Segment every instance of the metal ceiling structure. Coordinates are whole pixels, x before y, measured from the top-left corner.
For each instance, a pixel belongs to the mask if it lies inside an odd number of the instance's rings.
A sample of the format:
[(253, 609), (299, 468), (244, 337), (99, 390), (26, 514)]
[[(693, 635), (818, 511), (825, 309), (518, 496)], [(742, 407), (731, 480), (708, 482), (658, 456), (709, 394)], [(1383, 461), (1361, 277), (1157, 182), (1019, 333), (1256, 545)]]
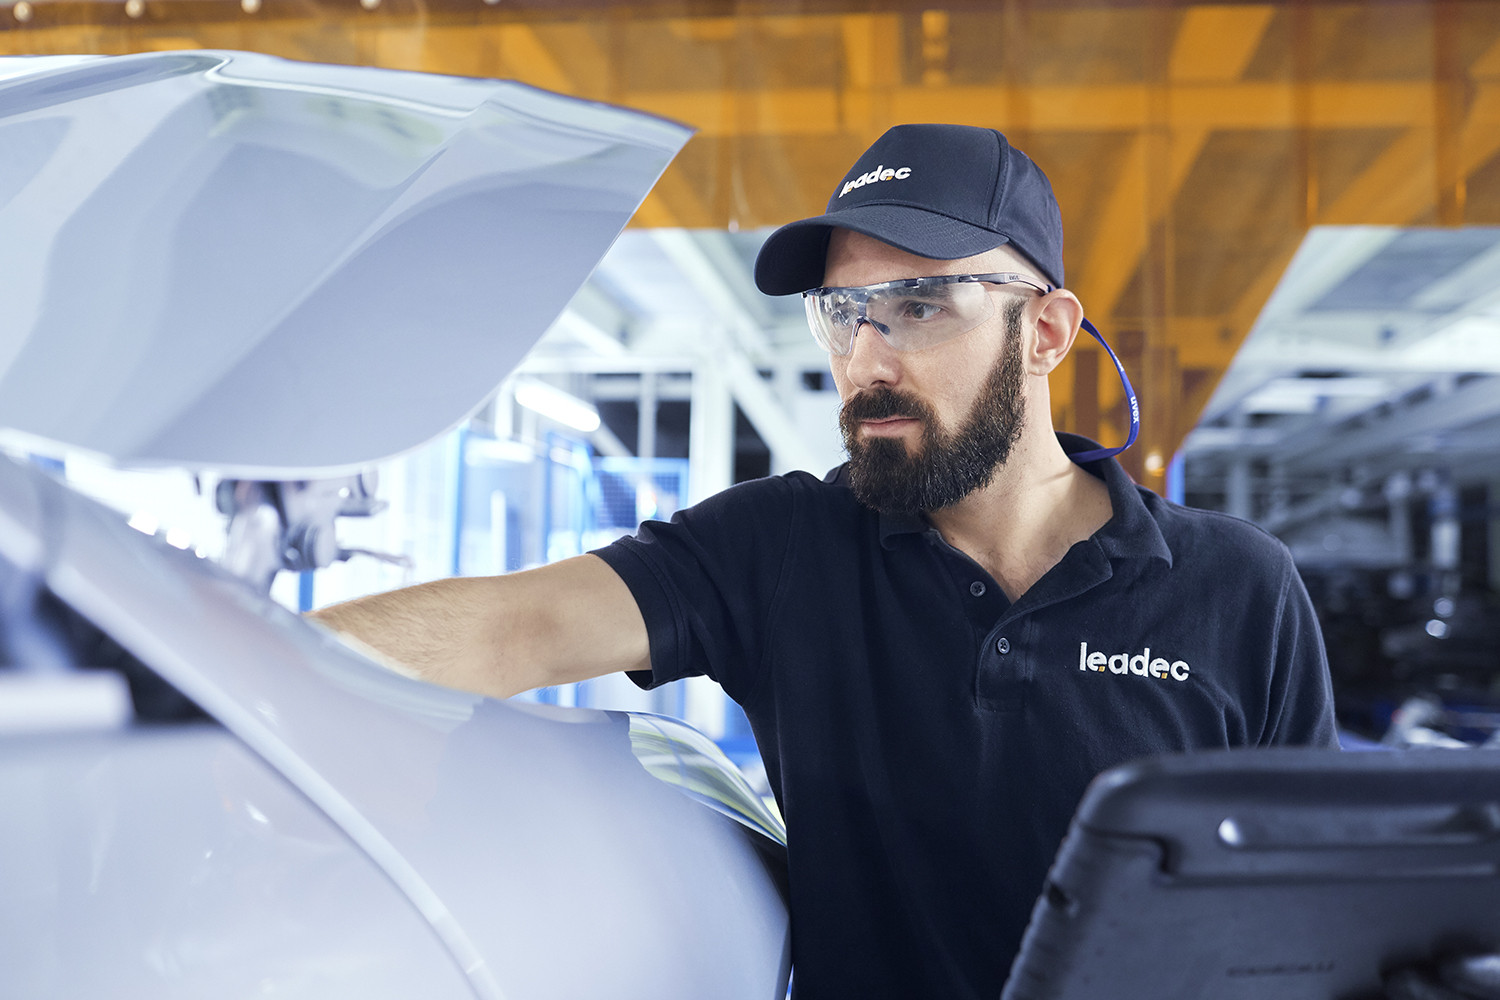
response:
[(1311, 232), (1185, 444), (1189, 472), (1187, 488), (1202, 500), (1284, 530), (1309, 519), (1386, 504), (1424, 480), (1427, 492), (1500, 482), (1500, 229), (1483, 227), (1450, 230), (1331, 226)]
[[(1047, 170), (1059, 195), (1068, 236), (1068, 281), (1131, 369), (1143, 402), (1143, 438), (1125, 464), (1141, 482), (1161, 490), (1169, 457), (1183, 448), (1190, 477), (1234, 474), (1250, 484), (1232, 492), (1257, 512), (1299, 504), (1323, 485), (1378, 481), (1390, 467), (1439, 443), (1476, 470), (1492, 429), (1484, 424), (1490, 367), (1441, 371), (1412, 359), (1458, 349), (1477, 358), (1489, 350), (1486, 329), (1443, 320), (1484, 312), (1490, 237), (1481, 227), (1500, 224), (1500, 4), (1466, 0), (1222, 4), (1115, 0), (908, 3), (541, 0), (150, 0), (112, 2), (0, 0), (0, 52), (120, 52), (183, 47), (251, 49), (296, 58), (518, 79), (549, 89), (649, 110), (699, 129), (636, 218), (640, 227), (621, 242), (534, 362), (604, 393), (608, 373), (665, 372), (652, 389), (686, 393), (720, 413), (699, 441), (706, 453), (733, 435), (732, 396), (786, 466), (824, 463), (829, 401), (808, 374), (823, 364), (802, 332), (795, 304), (764, 299), (749, 285), (747, 265), (764, 228), (821, 211), (831, 184), (883, 128), (902, 121), (939, 120), (998, 126)], [(1098, 352), (1086, 344), (1053, 384), (1058, 424), (1116, 443), (1123, 435), (1120, 394)], [(1382, 434), (1427, 427), (1397, 449)]]

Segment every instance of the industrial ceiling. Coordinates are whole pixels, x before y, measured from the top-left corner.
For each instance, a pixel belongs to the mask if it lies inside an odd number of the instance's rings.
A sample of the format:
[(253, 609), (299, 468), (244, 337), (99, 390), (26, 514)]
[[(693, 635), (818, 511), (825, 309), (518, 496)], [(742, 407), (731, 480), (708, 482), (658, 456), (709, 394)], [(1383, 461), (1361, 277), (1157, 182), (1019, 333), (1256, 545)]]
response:
[[(1184, 446), (1216, 472), (1249, 455), (1254, 474), (1285, 482), (1375, 480), (1395, 462), (1381, 435), (1396, 427), (1429, 428), (1403, 454), (1467, 441), (1471, 458), (1494, 452), (1493, 329), (1469, 321), (1494, 311), (1496, 234), (1481, 227), (1500, 224), (1500, 3), (1441, 0), (1430, 2), (1217, 4), (1104, 2), (896, 3), (624, 3), (503, 0), (128, 0), (124, 3), (0, 1), (0, 52), (12, 54), (195, 48), (251, 49), (296, 58), (518, 79), (549, 89), (652, 111), (700, 130), (639, 212), (636, 233), (578, 307), (607, 318), (573, 325), (579, 336), (662, 353), (664, 332), (709, 325), (740, 341), (738, 358), (753, 371), (784, 351), (807, 357), (795, 305), (762, 299), (748, 283), (746, 264), (763, 228), (822, 211), (831, 185), (879, 132), (900, 121), (954, 121), (998, 127), (1048, 171), (1063, 207), (1068, 281), (1130, 368), (1142, 398), (1143, 437), (1125, 464), (1146, 485), (1162, 489), (1167, 461)], [(1121, 395), (1098, 352), (1084, 344), (1052, 390), (1059, 424), (1115, 443), (1123, 436)], [(1469, 367), (1438, 360), (1447, 351), (1475, 359)]]

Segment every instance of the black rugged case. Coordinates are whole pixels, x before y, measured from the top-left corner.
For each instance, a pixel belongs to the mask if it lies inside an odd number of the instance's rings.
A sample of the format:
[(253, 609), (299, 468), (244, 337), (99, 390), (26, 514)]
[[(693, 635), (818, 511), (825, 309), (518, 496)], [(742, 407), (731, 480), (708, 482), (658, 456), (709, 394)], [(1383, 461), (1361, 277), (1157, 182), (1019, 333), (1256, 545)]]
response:
[(1388, 969), (1500, 948), (1500, 751), (1476, 749), (1349, 753), (1301, 748), (1177, 754), (1119, 767), (1096, 778), (1081, 803), (1039, 899), (1002, 997), (1017, 1000), (1350, 1000), (1380, 996), (1380, 975)]

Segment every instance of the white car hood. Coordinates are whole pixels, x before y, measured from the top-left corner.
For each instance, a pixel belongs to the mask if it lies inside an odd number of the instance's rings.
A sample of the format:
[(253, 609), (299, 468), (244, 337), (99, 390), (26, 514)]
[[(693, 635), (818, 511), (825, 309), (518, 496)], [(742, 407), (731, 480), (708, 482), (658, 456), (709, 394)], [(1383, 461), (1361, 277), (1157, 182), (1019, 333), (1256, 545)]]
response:
[[(240, 53), (189, 52), (96, 59), (0, 60), (0, 425), (34, 451), (92, 451), (123, 464), (200, 467), (239, 477), (296, 478), (349, 471), (419, 445), (459, 421), (485, 398), (560, 311), (688, 134), (679, 125), (504, 83), (300, 64)], [(789, 956), (787, 911), (775, 876), (779, 822), (705, 740), (671, 720), (576, 710), (533, 710), (406, 680), (388, 672), (211, 564), (129, 529), (120, 517), (27, 464), (0, 457), (0, 565), (11, 581), (57, 597), (203, 708), (344, 831), (428, 922), (478, 998), (784, 996)], [(24, 604), (0, 608), (0, 627), (46, 631)], [(98, 856), (132, 856), (110, 833)], [(587, 960), (566, 961), (579, 942)]]
[(296, 479), (349, 472), (418, 446), (457, 424), (482, 403), (566, 305), (690, 133), (687, 128), (642, 114), (550, 94), (514, 83), (291, 62), (247, 52), (170, 52), (107, 58), (0, 58), (0, 349), (0, 422), (34, 451), (83, 450), (129, 465), (204, 468), (241, 478)]

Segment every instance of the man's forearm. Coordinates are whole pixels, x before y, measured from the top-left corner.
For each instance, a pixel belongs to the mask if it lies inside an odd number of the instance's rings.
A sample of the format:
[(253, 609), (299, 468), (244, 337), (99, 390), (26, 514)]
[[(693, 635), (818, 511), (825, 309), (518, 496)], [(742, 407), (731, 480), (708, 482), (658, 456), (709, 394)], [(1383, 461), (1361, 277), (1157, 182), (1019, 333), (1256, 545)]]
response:
[[(365, 597), (312, 612), (308, 617), (365, 645), (396, 667), (428, 681), (471, 690), (489, 688), (483, 663), (476, 662), (477, 645), (487, 630), (482, 619), (493, 610), (484, 607), (487, 581), (476, 577), (434, 581), (395, 591)], [(501, 694), (492, 689), (483, 693)]]
[(645, 626), (627, 588), (600, 558), (585, 556), (509, 576), (446, 579), (350, 601), (310, 613), (309, 618), (359, 641), (396, 666), (437, 684), (503, 697), (541, 686), (585, 679), (613, 671), (647, 667), (648, 653)]

